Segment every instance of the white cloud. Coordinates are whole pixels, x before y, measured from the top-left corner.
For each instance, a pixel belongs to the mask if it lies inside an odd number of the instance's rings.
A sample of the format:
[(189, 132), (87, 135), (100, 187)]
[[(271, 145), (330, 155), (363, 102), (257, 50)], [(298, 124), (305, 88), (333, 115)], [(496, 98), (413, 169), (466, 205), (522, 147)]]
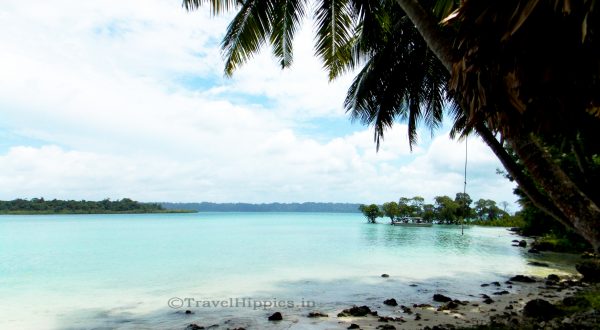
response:
[[(129, 197), (146, 201), (323, 201), (380, 202), (404, 196), (422, 195), (428, 199), (440, 194), (453, 194), (462, 189), (463, 147), (444, 136), (436, 137), (431, 144), (409, 151), (405, 125), (398, 125), (388, 133), (379, 153), (375, 152), (372, 131), (366, 129), (338, 135), (325, 141), (304, 136), (296, 130), (306, 120), (332, 119), (346, 120), (341, 106), (351, 75), (329, 84), (319, 61), (313, 55), (310, 23), (299, 35), (292, 70), (281, 71), (267, 50), (239, 70), (232, 79), (224, 79), (218, 44), (230, 17), (211, 18), (206, 10), (188, 14), (180, 6), (180, 0), (128, 1), (80, 1), (26, 2), (13, 0), (0, 3), (0, 43), (4, 46), (0, 56), (0, 115), (3, 131), (25, 138), (0, 155), (0, 183), (3, 187), (0, 198), (32, 197), (90, 199)], [(470, 191), (472, 196), (512, 201), (511, 184), (493, 173), (499, 165), (484, 144), (474, 141), (470, 146)], [(33, 146), (27, 144), (30, 138), (40, 142)], [(185, 78), (193, 81), (183, 85)]]

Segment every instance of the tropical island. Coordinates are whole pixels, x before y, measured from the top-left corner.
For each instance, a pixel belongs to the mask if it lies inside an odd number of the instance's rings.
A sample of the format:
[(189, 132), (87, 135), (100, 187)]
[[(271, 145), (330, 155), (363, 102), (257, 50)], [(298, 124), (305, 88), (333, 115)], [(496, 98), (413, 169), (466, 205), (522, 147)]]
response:
[(358, 207), (369, 223), (377, 223), (377, 218), (388, 218), (391, 223), (403, 218), (418, 217), (429, 223), (449, 225), (468, 225), (510, 227), (515, 231), (525, 236), (534, 238), (533, 246), (535, 250), (561, 252), (580, 253), (592, 250), (592, 246), (577, 232), (564, 226), (559, 222), (549, 217), (525, 197), (517, 187), (515, 194), (522, 196), (519, 200), (520, 210), (511, 215), (507, 210), (508, 203), (481, 198), (474, 202), (467, 193), (457, 193), (454, 199), (446, 195), (434, 197), (434, 203), (426, 203), (423, 197), (417, 196), (410, 198), (402, 197), (397, 201), (386, 202), (380, 205), (374, 204), (362, 204)]
[(157, 203), (143, 203), (126, 198), (112, 201), (108, 199), (97, 201), (56, 200), (58, 199), (46, 200), (43, 198), (33, 198), (29, 200), (23, 199), (17, 199), (9, 201), (0, 201), (0, 214), (21, 214), (25, 215), (32, 214), (134, 214), (157, 213), (188, 213), (196, 211), (177, 209), (166, 209)]

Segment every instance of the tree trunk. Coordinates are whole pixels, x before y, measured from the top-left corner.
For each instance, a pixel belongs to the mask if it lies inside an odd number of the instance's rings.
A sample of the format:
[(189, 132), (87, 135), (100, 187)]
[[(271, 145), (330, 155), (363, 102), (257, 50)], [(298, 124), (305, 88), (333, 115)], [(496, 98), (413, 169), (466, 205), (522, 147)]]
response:
[(508, 153), (484, 124), (480, 123), (475, 126), (476, 131), (482, 138), (498, 158), (508, 172), (515, 180), (521, 189), (533, 203), (538, 208), (567, 227), (573, 229), (573, 226), (562, 213), (547, 197), (542, 194), (531, 179), (523, 172), (521, 168)]
[[(514, 166), (512, 159), (499, 150), (503, 149), (491, 134), (492, 141), (483, 129), (481, 135), (518, 183), (525, 182), (524, 190), (536, 205), (559, 220), (567, 220), (566, 223), (589, 241), (598, 253), (600, 246), (600, 228), (597, 224), (600, 219), (600, 208), (589, 197), (584, 194), (556, 163), (552, 161), (548, 153), (528, 134), (515, 135), (507, 139), (532, 177), (533, 183), (521, 176), (518, 166)], [(451, 73), (454, 61), (451, 39), (446, 37), (440, 28), (437, 21), (433, 15), (422, 7), (417, 0), (395, 0), (415, 26), (429, 47), (447, 70)], [(536, 186), (533, 182), (542, 187), (549, 197), (550, 201), (546, 203)], [(549, 205), (554, 203), (554, 207)]]
[(424, 39), (427, 45), (450, 73), (452, 72), (453, 59), (452, 50), (452, 44), (449, 38), (445, 37), (437, 21), (433, 15), (422, 7), (417, 0), (396, 0), (396, 1), (414, 25)]
[(582, 235), (587, 241), (591, 243), (596, 252), (600, 251), (600, 226), (597, 225), (600, 220), (600, 208), (589, 197), (584, 194), (555, 162), (553, 162), (549, 155), (531, 134), (515, 134), (508, 139), (527, 170), (536, 180), (549, 196), (556, 206), (572, 225), (578, 233)]

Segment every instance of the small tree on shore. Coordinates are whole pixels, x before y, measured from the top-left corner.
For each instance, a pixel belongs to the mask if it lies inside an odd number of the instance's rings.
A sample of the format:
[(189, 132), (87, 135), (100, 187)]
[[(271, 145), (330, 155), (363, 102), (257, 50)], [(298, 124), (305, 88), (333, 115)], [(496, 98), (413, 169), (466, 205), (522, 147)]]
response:
[(376, 204), (366, 205), (363, 204), (359, 206), (359, 209), (368, 220), (369, 223), (376, 223), (376, 218), (381, 217), (384, 215)]
[(393, 222), (395, 218), (399, 216), (399, 208), (398, 203), (391, 201), (393, 202), (387, 202), (382, 205), (383, 213), (386, 217), (389, 217), (392, 222)]

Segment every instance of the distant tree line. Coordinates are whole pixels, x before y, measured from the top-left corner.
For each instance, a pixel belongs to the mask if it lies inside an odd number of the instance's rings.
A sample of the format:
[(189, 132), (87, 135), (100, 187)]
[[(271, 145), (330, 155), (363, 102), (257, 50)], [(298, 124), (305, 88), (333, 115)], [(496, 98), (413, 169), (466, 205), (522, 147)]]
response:
[(166, 209), (180, 209), (193, 210), (201, 212), (311, 212), (334, 213), (355, 213), (359, 212), (358, 208), (360, 204), (344, 203), (320, 203), (316, 202), (294, 203), (265, 203), (261, 204), (241, 203), (220, 203), (203, 202), (199, 203), (160, 203)]
[(459, 224), (461, 221), (472, 222), (479, 224), (494, 223), (499, 223), (499, 220), (507, 220), (511, 218), (506, 209), (508, 203), (502, 201), (503, 208), (500, 208), (495, 201), (487, 199), (479, 199), (474, 203), (470, 196), (465, 193), (457, 193), (454, 199), (446, 195), (434, 197), (434, 204), (425, 203), (424, 197), (417, 196), (410, 198), (402, 197), (397, 201), (387, 202), (379, 206), (375, 204), (367, 205), (360, 205), (359, 209), (368, 220), (369, 222), (374, 223), (377, 217), (387, 217), (392, 221), (405, 217), (419, 217), (426, 221), (430, 222), (434, 221), (443, 224)]
[(0, 213), (3, 214), (88, 214), (109, 213), (149, 213), (170, 212), (157, 203), (142, 203), (126, 198), (113, 201), (106, 199), (99, 201), (89, 201), (83, 200), (79, 201), (73, 200), (46, 200), (43, 198), (34, 198), (29, 200), (23, 199), (17, 199), (10, 201), (0, 201)]

